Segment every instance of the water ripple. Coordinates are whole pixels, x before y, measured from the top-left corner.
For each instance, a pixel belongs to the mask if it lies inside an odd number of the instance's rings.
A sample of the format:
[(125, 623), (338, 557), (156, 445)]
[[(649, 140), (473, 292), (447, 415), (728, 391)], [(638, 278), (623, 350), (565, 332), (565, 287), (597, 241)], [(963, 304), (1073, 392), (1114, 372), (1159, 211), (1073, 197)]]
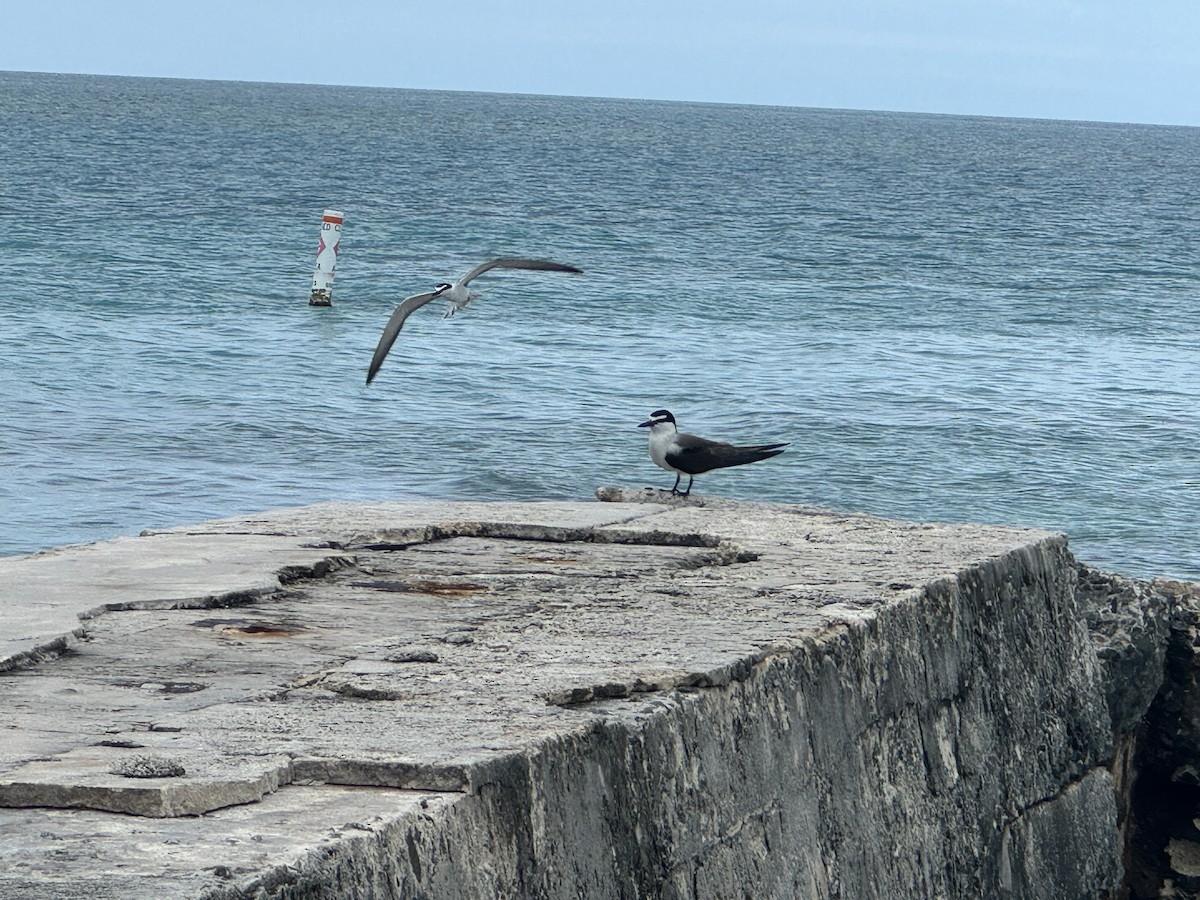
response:
[[(691, 430), (731, 440), (792, 440), (789, 452), (765, 464), (719, 473), (701, 487), (723, 495), (809, 503), (915, 519), (1028, 524), (1066, 530), (1081, 557), (1124, 572), (1200, 577), (1195, 531), (1200, 438), (1198, 200), (1192, 171), (1200, 132), (1187, 129), (619, 101), (0, 73), (0, 129), (26, 153), (0, 156), (0, 230), (7, 236), (6, 305), (0, 325), (0, 554), (319, 499), (385, 498), (587, 499), (596, 485), (669, 483), (647, 460), (639, 420), (664, 404)], [(411, 319), (375, 385), (364, 386), (365, 364), (395, 302), (487, 256), (539, 254), (584, 266), (585, 277), (508, 273), (479, 281), (488, 292), (463, 314), (444, 321), (432, 306)], [(317, 214), (328, 204), (349, 212), (332, 309), (307, 307)]]

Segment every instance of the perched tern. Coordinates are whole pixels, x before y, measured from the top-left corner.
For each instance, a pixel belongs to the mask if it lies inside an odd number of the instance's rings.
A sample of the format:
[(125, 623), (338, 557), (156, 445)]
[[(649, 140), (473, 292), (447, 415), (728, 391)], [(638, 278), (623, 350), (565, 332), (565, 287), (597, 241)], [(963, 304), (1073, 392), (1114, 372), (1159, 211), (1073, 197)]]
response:
[[(653, 412), (651, 418), (637, 426), (650, 428), (649, 453), (652, 460), (661, 468), (676, 473), (676, 481), (670, 493), (685, 496), (689, 496), (695, 476), (713, 469), (747, 464), (769, 458), (783, 452), (788, 442), (749, 446), (738, 446), (679, 432), (674, 417), (668, 410), (660, 409)], [(677, 489), (683, 473), (689, 476), (688, 488), (682, 492)]]
[(500, 268), (581, 273), (581, 269), (567, 265), (548, 261), (516, 258), (496, 258), (478, 265), (455, 283), (442, 282), (436, 285), (433, 291), (411, 296), (402, 301), (390, 317), (380, 338), (368, 371), (366, 380), (368, 384), (374, 379), (407, 318), (416, 310), (436, 299), (443, 299), (449, 302), (445, 316), (449, 316), (462, 309), (479, 296), (479, 292), (469, 291), (468, 283), (495, 268)]

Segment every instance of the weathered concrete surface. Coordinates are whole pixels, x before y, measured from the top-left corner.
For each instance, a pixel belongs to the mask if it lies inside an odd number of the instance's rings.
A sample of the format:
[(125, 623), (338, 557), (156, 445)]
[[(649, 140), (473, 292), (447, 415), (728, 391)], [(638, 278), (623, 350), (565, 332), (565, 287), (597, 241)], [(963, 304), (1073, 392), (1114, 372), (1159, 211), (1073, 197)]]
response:
[(979, 897), (1101, 897), (1120, 888), (1120, 800), (1112, 772), (1117, 715), (1076, 594), (1076, 568), (1062, 536), (1032, 530), (916, 524), (795, 507), (664, 500), (660, 493), (606, 492), (609, 503), (324, 505), (223, 521), (0, 562), (0, 807), (0, 897)]

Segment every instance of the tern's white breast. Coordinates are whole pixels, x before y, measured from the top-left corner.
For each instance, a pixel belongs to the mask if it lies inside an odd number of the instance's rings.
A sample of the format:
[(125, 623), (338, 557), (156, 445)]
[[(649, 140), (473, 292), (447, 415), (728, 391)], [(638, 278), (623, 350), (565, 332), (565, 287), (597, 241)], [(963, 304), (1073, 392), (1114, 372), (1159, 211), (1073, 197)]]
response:
[(674, 472), (678, 471), (666, 462), (666, 455), (674, 444), (676, 432), (675, 426), (670, 423), (661, 423), (651, 427), (649, 442), (649, 453), (654, 463), (665, 470)]

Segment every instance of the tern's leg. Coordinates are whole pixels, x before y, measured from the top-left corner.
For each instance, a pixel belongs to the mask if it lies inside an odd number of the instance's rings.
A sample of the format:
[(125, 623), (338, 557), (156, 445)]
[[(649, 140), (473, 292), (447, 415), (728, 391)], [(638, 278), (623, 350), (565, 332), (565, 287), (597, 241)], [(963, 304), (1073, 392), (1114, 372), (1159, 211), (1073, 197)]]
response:
[(689, 481), (686, 491), (682, 492), (681, 496), (685, 497), (689, 496), (694, 482), (694, 477), (689, 474)]
[(679, 494), (678, 488), (681, 477), (681, 473), (677, 473), (676, 480), (671, 490), (671, 494)]

